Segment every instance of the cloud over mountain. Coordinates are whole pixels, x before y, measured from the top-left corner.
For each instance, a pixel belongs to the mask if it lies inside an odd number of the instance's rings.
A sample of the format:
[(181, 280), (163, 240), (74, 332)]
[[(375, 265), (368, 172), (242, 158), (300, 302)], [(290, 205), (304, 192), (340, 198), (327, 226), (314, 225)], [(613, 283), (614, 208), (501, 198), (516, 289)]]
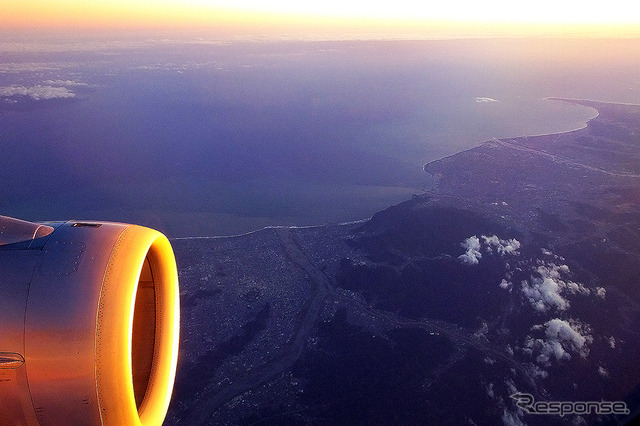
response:
[[(579, 283), (563, 279), (563, 275), (571, 273), (567, 265), (557, 265), (553, 263), (539, 265), (535, 270), (536, 275), (527, 280), (521, 282), (522, 295), (528, 300), (532, 307), (538, 311), (544, 312), (550, 309), (563, 310), (569, 308), (570, 304), (564, 295), (569, 294), (591, 295), (592, 290)], [(604, 296), (604, 289), (599, 288), (593, 291), (599, 295), (601, 292)]]
[(483, 242), (487, 245), (487, 250), (491, 253), (494, 249), (501, 255), (519, 255), (518, 251), (521, 246), (520, 242), (518, 240), (514, 239), (503, 240), (498, 238), (496, 235), (489, 237), (482, 235)]
[(468, 238), (460, 244), (461, 246), (466, 249), (465, 253), (459, 256), (458, 259), (465, 264), (472, 265), (478, 264), (480, 259), (482, 258), (482, 251), (489, 254), (497, 253), (501, 256), (510, 255), (518, 256), (519, 252), (518, 251), (521, 245), (519, 241), (515, 239), (504, 240), (495, 235), (491, 236), (487, 236), (483, 235), (479, 238), (475, 235)]
[(461, 245), (466, 249), (466, 252), (458, 257), (464, 264), (474, 265), (479, 263), (479, 259), (483, 257), (480, 251), (480, 240), (475, 236), (467, 238)]
[(534, 326), (532, 330), (537, 331), (544, 330), (544, 337), (540, 338), (534, 338), (529, 335), (523, 347), (526, 352), (536, 356), (536, 362), (546, 366), (550, 366), (550, 361), (554, 359), (558, 361), (571, 359), (572, 354), (586, 357), (589, 352), (588, 346), (593, 342), (593, 338), (589, 333), (589, 327), (577, 321), (573, 320), (566, 321), (558, 318), (554, 318), (541, 325)]

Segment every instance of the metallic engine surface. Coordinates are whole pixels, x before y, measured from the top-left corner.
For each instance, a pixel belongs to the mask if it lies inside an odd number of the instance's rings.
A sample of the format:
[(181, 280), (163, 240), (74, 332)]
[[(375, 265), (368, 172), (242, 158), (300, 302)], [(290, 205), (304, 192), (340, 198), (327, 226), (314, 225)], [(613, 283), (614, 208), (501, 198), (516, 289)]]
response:
[[(170, 398), (177, 357), (178, 322), (179, 310), (175, 258), (166, 237), (156, 231), (133, 225), (104, 222), (67, 222), (36, 224), (0, 216), (0, 326), (0, 425), (40, 425), (161, 424)], [(136, 389), (138, 405), (134, 399), (133, 382), (131, 339), (134, 307), (139, 281), (141, 288), (150, 286), (157, 296), (150, 312), (157, 316), (151, 334), (142, 337), (166, 353), (153, 352), (137, 363), (161, 372), (153, 375), (148, 389)], [(148, 271), (141, 276), (143, 264), (153, 266), (157, 281), (150, 281)], [(118, 297), (104, 298), (105, 286), (117, 291)], [(107, 360), (109, 365), (100, 365), (100, 359)], [(150, 373), (142, 371), (144, 378)], [(102, 336), (111, 340), (101, 341)]]

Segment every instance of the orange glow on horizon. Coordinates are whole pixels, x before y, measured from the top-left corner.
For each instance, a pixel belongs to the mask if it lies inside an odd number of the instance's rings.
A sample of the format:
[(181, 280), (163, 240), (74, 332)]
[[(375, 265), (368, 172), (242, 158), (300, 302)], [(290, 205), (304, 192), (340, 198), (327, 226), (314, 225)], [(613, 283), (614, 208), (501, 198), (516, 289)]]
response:
[(640, 14), (629, 12), (636, 9), (630, 0), (610, 0), (604, 8), (600, 3), (589, 0), (575, 1), (540, 0), (534, 5), (526, 5), (508, 0), (487, 0), (483, 2), (468, 0), (450, 0), (442, 4), (420, 3), (410, 0), (397, 0), (393, 2), (369, 1), (328, 0), (313, 3), (287, 0), (273, 0), (269, 2), (254, 0), (112, 0), (108, 2), (96, 0), (5, 0), (0, 17), (0, 25), (6, 29), (46, 30), (51, 29), (63, 30), (86, 29), (94, 30), (113, 29), (217, 29), (261, 31), (285, 30), (292, 31), (342, 31), (346, 30), (423, 32), (428, 31), (465, 31), (491, 33), (545, 32), (562, 34), (581, 33), (620, 35), (627, 33), (640, 34)]

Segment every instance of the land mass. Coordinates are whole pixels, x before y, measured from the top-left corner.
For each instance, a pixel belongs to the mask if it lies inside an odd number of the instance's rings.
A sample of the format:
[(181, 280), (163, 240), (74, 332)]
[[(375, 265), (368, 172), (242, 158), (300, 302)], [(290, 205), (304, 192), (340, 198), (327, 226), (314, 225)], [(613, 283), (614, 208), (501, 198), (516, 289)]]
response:
[[(492, 140), (472, 149), (427, 164), (424, 169), (437, 179), (434, 190), (382, 211), (362, 223), (303, 228), (271, 228), (238, 237), (173, 240), (181, 280), (182, 338), (177, 384), (166, 424), (448, 424), (519, 424), (618, 423), (637, 414), (640, 404), (640, 372), (636, 367), (640, 349), (640, 106), (562, 99), (569, 102), (596, 108), (600, 114), (583, 129), (559, 134)], [(629, 415), (593, 414), (536, 417), (516, 407), (513, 393), (529, 393), (539, 401), (625, 401)]]

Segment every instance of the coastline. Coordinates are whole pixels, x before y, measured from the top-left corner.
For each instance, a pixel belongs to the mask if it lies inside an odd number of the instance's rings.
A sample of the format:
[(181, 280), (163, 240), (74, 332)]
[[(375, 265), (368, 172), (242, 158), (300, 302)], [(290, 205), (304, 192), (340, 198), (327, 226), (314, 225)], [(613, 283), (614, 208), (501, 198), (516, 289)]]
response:
[[(640, 341), (632, 326), (640, 314), (637, 278), (640, 274), (640, 214), (640, 106), (608, 105), (582, 129), (530, 139), (516, 138), (519, 143), (485, 143), (430, 164), (442, 175), (442, 186), (425, 196), (418, 196), (377, 213), (366, 224), (342, 228), (336, 226), (280, 227), (242, 239), (217, 238), (176, 244), (176, 256), (181, 258), (182, 302), (186, 327), (183, 347), (188, 354), (179, 373), (177, 398), (184, 405), (172, 408), (172, 421), (204, 418), (205, 414), (220, 423), (246, 423), (265, 416), (262, 406), (285, 418), (292, 409), (308, 412), (307, 420), (328, 416), (311, 403), (298, 399), (300, 389), (325, 389), (315, 385), (336, 367), (333, 378), (342, 378), (345, 363), (384, 362), (382, 370), (393, 372), (378, 383), (403, 406), (412, 388), (398, 388), (398, 368), (408, 364), (413, 378), (416, 351), (424, 361), (435, 347), (445, 355), (426, 362), (432, 370), (417, 371), (432, 387), (415, 397), (440, 407), (449, 407), (450, 396), (441, 392), (486, 387), (488, 376), (496, 384), (488, 401), (484, 392), (471, 392), (468, 400), (485, 411), (475, 415), (479, 423), (496, 423), (507, 414), (521, 421), (528, 419), (512, 405), (503, 405), (514, 389), (550, 399), (578, 390), (578, 400), (623, 400), (637, 413), (640, 398), (619, 383), (639, 383), (640, 373), (615, 366), (635, 365)], [(364, 395), (369, 369), (349, 368), (349, 380), (334, 380), (330, 383), (358, 383), (344, 395)], [(546, 332), (555, 324), (582, 338), (579, 348)], [(241, 342), (233, 356), (221, 358), (217, 347), (229, 348), (230, 343)], [(549, 357), (543, 351), (551, 343), (570, 356)], [(546, 292), (542, 284), (552, 279), (558, 291)], [(454, 419), (460, 407), (451, 407), (447, 418)], [(334, 386), (328, 388), (327, 401), (334, 401)], [(332, 404), (330, 415), (344, 409)], [(401, 362), (405, 353), (411, 354), (410, 363)], [(420, 420), (430, 413), (428, 405)]]
[[(580, 102), (603, 103), (614, 105), (619, 105), (640, 106), (640, 104), (626, 104), (600, 101), (581, 99), (562, 98), (552, 97), (545, 97), (543, 100), (561, 101), (570, 104), (584, 106), (595, 110), (596, 114), (595, 116), (589, 119), (580, 127), (565, 131), (548, 133), (519, 135), (520, 136), (501, 138), (495, 138), (481, 142), (477, 146), (460, 151), (428, 162), (424, 165), (423, 170), (435, 178), (435, 176), (426, 169), (429, 165), (458, 155), (462, 153), (474, 150), (486, 144), (490, 144), (495, 141), (517, 141), (521, 139), (530, 138), (554, 136), (564, 135), (586, 129), (590, 121), (597, 119), (600, 115), (600, 111), (592, 105), (586, 105)], [(438, 184), (437, 183), (437, 180), (433, 187)]]
[[(640, 176), (640, 163), (633, 158), (640, 158), (640, 135), (636, 130), (640, 120), (640, 105), (629, 105), (570, 99), (561, 99), (565, 102), (587, 104), (599, 112), (598, 116), (589, 120), (584, 128), (540, 136), (525, 136), (488, 141), (474, 148), (426, 164), (424, 168), (435, 180), (434, 188), (429, 194), (433, 203), (475, 212), (516, 228), (525, 235), (535, 229), (549, 241), (571, 239), (589, 229), (578, 231), (574, 228), (582, 226), (575, 216), (587, 210), (613, 210), (622, 215), (631, 214), (623, 201), (626, 197), (625, 187), (635, 187)], [(598, 194), (597, 206), (586, 208), (594, 194)], [(619, 188), (611, 193), (603, 192), (603, 188)]]
[(610, 105), (614, 106), (617, 105), (631, 106), (640, 107), (640, 104), (633, 103), (615, 102), (597, 100), (584, 98), (573, 98), (551, 97), (546, 97), (545, 100), (552, 100), (561, 101), (569, 103), (574, 104), (584, 105), (584, 103), (590, 103)]
[(266, 226), (249, 232), (231, 235), (213, 236), (204, 236), (182, 237), (175, 237), (169, 238), (170, 241), (177, 240), (195, 240), (218, 239), (227, 239), (243, 237), (255, 234), (262, 231), (270, 230), (287, 229), (291, 230), (296, 229), (317, 229), (329, 226), (345, 226), (354, 225), (362, 223), (365, 223), (371, 219), (372, 216), (367, 218), (353, 221), (334, 223), (328, 223), (316, 225), (299, 226), (295, 225), (278, 225)]
[[(477, 145), (437, 159), (430, 161), (423, 166), (423, 171), (428, 174), (433, 178), (433, 184), (431, 188), (416, 195), (420, 196), (429, 195), (443, 195), (438, 193), (438, 186), (439, 180), (435, 173), (433, 173), (427, 169), (430, 165), (441, 162), (465, 153), (471, 152), (495, 141), (509, 141), (516, 142), (523, 139), (566, 135), (575, 132), (588, 128), (590, 122), (600, 116), (600, 112), (597, 107), (586, 103), (595, 104), (639, 106), (640, 104), (629, 104), (580, 99), (552, 97), (547, 97), (542, 100), (547, 100), (558, 101), (590, 108), (594, 110), (596, 114), (585, 122), (581, 127), (565, 131), (540, 134), (530, 134), (504, 138), (495, 138), (481, 142)], [(196, 236), (176, 237), (169, 238), (171, 241), (192, 240), (221, 239), (231, 239), (253, 235), (259, 232), (275, 229), (305, 229), (322, 228), (328, 226), (345, 226), (368, 222), (377, 212), (368, 217), (352, 221), (334, 223), (330, 222), (314, 225), (270, 225), (246, 232), (229, 235)], [(411, 199), (407, 199), (396, 204), (387, 207), (401, 204)]]

